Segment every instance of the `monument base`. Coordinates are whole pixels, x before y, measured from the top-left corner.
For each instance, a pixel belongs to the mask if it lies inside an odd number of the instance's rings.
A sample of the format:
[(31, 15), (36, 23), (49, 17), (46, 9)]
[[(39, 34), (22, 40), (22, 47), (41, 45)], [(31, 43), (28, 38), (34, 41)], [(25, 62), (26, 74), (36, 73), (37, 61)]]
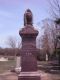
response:
[(18, 77), (18, 80), (41, 80), (40, 75), (38, 72), (21, 72)]

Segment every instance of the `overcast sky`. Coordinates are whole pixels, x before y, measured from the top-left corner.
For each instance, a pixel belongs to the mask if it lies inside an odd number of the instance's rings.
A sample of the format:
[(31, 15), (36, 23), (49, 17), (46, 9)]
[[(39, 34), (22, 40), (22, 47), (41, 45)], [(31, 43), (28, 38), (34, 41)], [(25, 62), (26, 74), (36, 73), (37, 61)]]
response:
[[(6, 42), (7, 38), (10, 36), (16, 36), (14, 37), (19, 38), (19, 31), (21, 28), (22, 26), (23, 28), (23, 24), (24, 20), (23, 22), (23, 17), (25, 10), (29, 8), (29, 10), (30, 8), (33, 14), (34, 20), (33, 18), (34, 22), (33, 20), (35, 26), (36, 25), (37, 25), (38, 22), (42, 22), (40, 21), (42, 20), (49, 17), (48, 12), (48, 4), (47, 0), (0, 0), (0, 47), (6, 47), (7, 46), (5, 42)], [(37, 26), (38, 31), (40, 29), (40, 25), (39, 27)], [(42, 32), (43, 31), (40, 31), (40, 35)]]

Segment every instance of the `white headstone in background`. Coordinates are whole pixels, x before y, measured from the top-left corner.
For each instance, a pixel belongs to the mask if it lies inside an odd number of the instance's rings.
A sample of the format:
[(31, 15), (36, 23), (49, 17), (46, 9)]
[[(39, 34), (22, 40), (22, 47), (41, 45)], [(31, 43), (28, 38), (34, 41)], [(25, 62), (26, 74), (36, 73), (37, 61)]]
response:
[(18, 56), (16, 58), (16, 68), (22, 67), (21, 66), (21, 58), (22, 57)]
[(8, 58), (0, 57), (0, 61), (8, 61)]
[(48, 55), (46, 53), (46, 61), (48, 61)]

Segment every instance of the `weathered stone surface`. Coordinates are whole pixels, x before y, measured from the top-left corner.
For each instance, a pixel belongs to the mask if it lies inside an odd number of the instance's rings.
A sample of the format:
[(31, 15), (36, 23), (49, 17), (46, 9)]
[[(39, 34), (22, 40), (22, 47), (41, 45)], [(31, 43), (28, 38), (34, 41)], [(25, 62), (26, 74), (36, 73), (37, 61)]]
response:
[[(21, 71), (37, 71), (37, 64), (36, 55), (38, 52), (36, 46), (36, 38), (38, 34), (38, 31), (34, 29), (34, 28), (32, 24), (32, 13), (29, 9), (25, 12), (24, 17), (25, 17), (24, 20), (24, 28), (22, 28), (19, 32), (20, 35), (22, 39), (22, 46), (20, 54), (21, 52), (21, 67), (22, 67)], [(31, 17), (31, 18), (30, 19), (30, 17)], [(26, 21), (27, 21), (27, 22), (26, 23)]]
[(40, 74), (37, 72), (21, 72), (21, 73), (18, 78), (18, 80), (42, 80), (40, 78)]
[(24, 77), (19, 77), (18, 80), (41, 80), (39, 76), (22, 76)]
[[(40, 75), (38, 75), (38, 77), (36, 73), (32, 73), (32, 72), (37, 71), (37, 63), (36, 56), (38, 52), (37, 48), (36, 47), (36, 38), (38, 34), (38, 31), (34, 29), (33, 25), (32, 22), (33, 24), (32, 20), (33, 18), (32, 17), (32, 13), (29, 9), (27, 10), (26, 11), (24, 15), (24, 28), (22, 28), (19, 32), (20, 37), (21, 35), (22, 41), (22, 47), (20, 52), (21, 56), (21, 72), (24, 72), (24, 74), (20, 73), (19, 77), (18, 75), (18, 80), (40, 80)], [(29, 73), (26, 73), (27, 72)], [(28, 74), (29, 74), (29, 75), (28, 76)], [(25, 75), (26, 75), (26, 76), (25, 77)]]
[[(22, 70), (23, 71), (37, 71), (37, 63), (35, 57), (31, 56), (23, 56), (22, 59), (22, 64), (21, 62)], [(27, 55), (30, 55), (30, 53), (27, 53)]]

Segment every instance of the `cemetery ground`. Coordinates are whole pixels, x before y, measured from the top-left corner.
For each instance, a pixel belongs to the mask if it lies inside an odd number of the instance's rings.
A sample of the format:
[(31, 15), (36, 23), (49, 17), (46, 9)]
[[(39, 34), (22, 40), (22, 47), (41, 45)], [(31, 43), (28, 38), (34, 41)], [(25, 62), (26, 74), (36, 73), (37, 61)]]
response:
[[(15, 60), (9, 60), (5, 62), (0, 62), (0, 80), (18, 80), (18, 77), (17, 76), (19, 75), (15, 73), (10, 71), (11, 70), (11, 68), (13, 66), (15, 67), (16, 66), (15, 64), (16, 64)], [(38, 62), (38, 66), (39, 68), (38, 68), (38, 71), (39, 71), (41, 78), (41, 80), (60, 80), (60, 73), (51, 73), (48, 71), (46, 72), (47, 68), (45, 68), (46, 65), (48, 65), (50, 62), (47, 61), (47, 62), (46, 61), (40, 61)], [(45, 70), (43, 69), (44, 66)], [(40, 66), (40, 67), (39, 66)]]
[(0, 61), (0, 74), (5, 72), (9, 70), (11, 70), (11, 68), (15, 66), (15, 60), (9, 60), (7, 61)]

